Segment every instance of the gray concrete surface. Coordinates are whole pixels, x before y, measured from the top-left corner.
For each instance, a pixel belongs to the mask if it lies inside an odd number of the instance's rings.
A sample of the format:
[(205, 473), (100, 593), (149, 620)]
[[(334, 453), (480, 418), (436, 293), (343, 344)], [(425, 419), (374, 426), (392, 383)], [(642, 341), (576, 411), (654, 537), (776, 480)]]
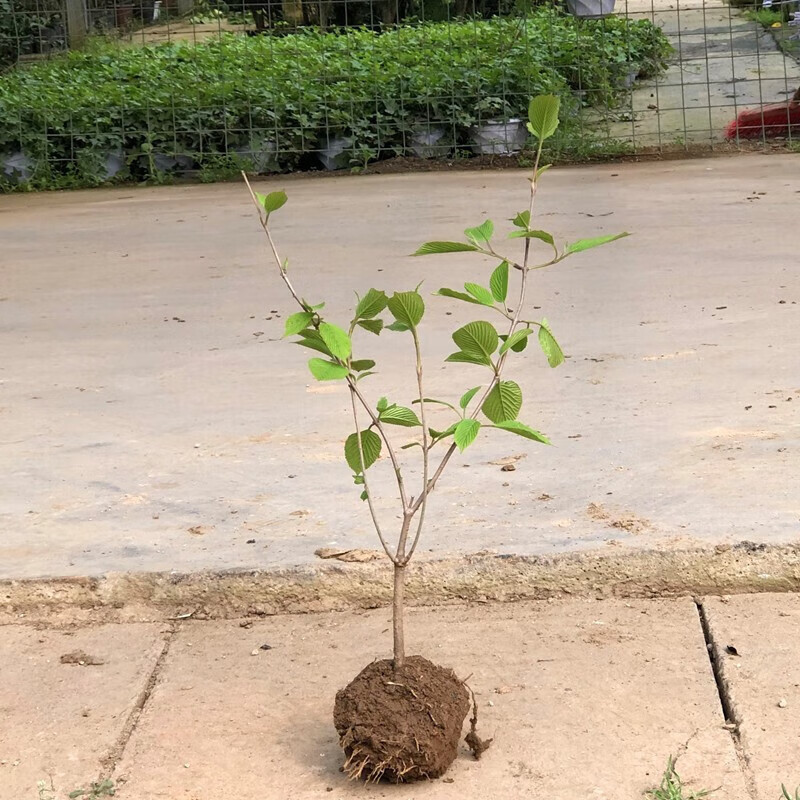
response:
[(765, 594), (747, 598), (737, 597), (710, 598), (704, 604), (733, 718), (739, 725), (741, 739), (758, 799), (780, 798), (781, 785), (786, 785), (792, 799), (800, 785), (800, 677), (797, 648), (797, 633), (800, 622), (800, 596)]
[[(59, 800), (69, 792), (84, 788), (100, 774), (107, 759), (115, 756), (118, 743), (129, 736), (133, 714), (144, 696), (149, 680), (164, 646), (162, 626), (157, 624), (133, 624), (62, 630), (9, 626), (0, 627), (0, 800), (33, 800), (38, 797), (51, 798), (52, 792), (38, 793), (37, 786), (41, 781), (48, 790), (55, 786)], [(70, 663), (62, 663), (61, 659), (78, 653), (89, 656), (90, 664), (73, 657)]]
[[(309, 353), (279, 340), (290, 305), (269, 260), (246, 194), (240, 185), (216, 185), (1, 197), (0, 202), (0, 463), (4, 476), (0, 513), (0, 578), (98, 574), (111, 570), (178, 570), (288, 566), (314, 563), (317, 547), (374, 547), (367, 510), (358, 499), (340, 448), (352, 426), (341, 386), (313, 383), (305, 367)], [(590, 550), (667, 549), (750, 540), (766, 543), (793, 543), (800, 531), (797, 485), (798, 457), (800, 279), (795, 268), (800, 237), (790, 218), (800, 187), (796, 157), (753, 157), (556, 170), (549, 174), (538, 204), (540, 225), (567, 239), (629, 229), (634, 236), (537, 274), (531, 297), (547, 316), (570, 358), (553, 371), (534, 348), (515, 359), (509, 372), (528, 397), (521, 418), (552, 436), (552, 449), (502, 435), (482, 437), (445, 475), (431, 505), (421, 556), (481, 551), (545, 555)], [(346, 320), (354, 288), (411, 288), (423, 279), (429, 312), (422, 329), (430, 394), (455, 397), (484, 378), (479, 368), (441, 363), (452, 348), (448, 333), (469, 316), (457, 302), (429, 296), (438, 286), (487, 279), (491, 264), (457, 257), (406, 258), (421, 240), (452, 237), (489, 214), (499, 225), (525, 205), (526, 182), (518, 172), (274, 181), (263, 186), (288, 188), (291, 200), (275, 222), (275, 233), (303, 295), (326, 301), (333, 319)], [(410, 402), (411, 358), (403, 337), (363, 335), (358, 351), (382, 364), (381, 374), (363, 384), (371, 396)], [(387, 526), (394, 522), (395, 507), (389, 501), (378, 504)], [(497, 460), (518, 456), (516, 472), (501, 472)], [(407, 481), (420, 480), (419, 467), (407, 467)]]
[(778, 48), (775, 38), (760, 24), (747, 19), (741, 11), (720, 0), (628, 0), (624, 10), (631, 19), (647, 19), (663, 30), (673, 47), (668, 70), (655, 78), (637, 83), (629, 103), (625, 103), (607, 129), (608, 135), (634, 143), (641, 148), (690, 144), (712, 144), (724, 141), (725, 128), (742, 109), (786, 101), (800, 87), (800, 65)]
[[(485, 797), (500, 800), (535, 797), (569, 800), (579, 797), (618, 800), (638, 798), (658, 781), (670, 754), (677, 756), (682, 777), (693, 789), (723, 787), (725, 800), (745, 800), (747, 795), (730, 735), (725, 729), (694, 603), (685, 600), (673, 602), (526, 604), (415, 610), (408, 621), (409, 651), (422, 653), (467, 678), (477, 695), (482, 735), (496, 737), (493, 746), (478, 764), (464, 750), (444, 781), (405, 787), (368, 786), (368, 797), (439, 798)], [(331, 718), (333, 694), (373, 658), (386, 656), (388, 611), (359, 614), (271, 618), (243, 631), (236, 622), (188, 624), (172, 645), (157, 685), (114, 774), (123, 784), (118, 797), (142, 800), (227, 797), (234, 785), (240, 799), (365, 797), (364, 785), (350, 783), (338, 770), (342, 760)], [(274, 649), (250, 656), (264, 642)]]

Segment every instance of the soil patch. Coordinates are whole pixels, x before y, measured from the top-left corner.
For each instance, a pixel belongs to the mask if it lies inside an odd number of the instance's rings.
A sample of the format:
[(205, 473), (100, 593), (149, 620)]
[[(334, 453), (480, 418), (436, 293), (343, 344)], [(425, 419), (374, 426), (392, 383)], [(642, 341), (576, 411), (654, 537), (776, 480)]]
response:
[(367, 666), (348, 686), (337, 693), (334, 710), (334, 723), (347, 758), (344, 767), (350, 777), (374, 781), (385, 780), (396, 783), (436, 778), (442, 775), (456, 758), (463, 723), (470, 709), (469, 692), (452, 670), (438, 666), (420, 656), (410, 656), (400, 670), (395, 670), (391, 660), (376, 661)]

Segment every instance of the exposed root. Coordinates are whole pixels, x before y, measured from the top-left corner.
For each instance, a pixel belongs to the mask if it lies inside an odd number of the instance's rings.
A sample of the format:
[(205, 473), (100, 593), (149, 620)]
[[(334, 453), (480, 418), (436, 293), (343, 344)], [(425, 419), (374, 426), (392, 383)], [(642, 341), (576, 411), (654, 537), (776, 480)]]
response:
[(477, 702), (473, 690), (464, 680), (464, 685), (469, 691), (472, 701), (472, 707), (473, 713), (470, 719), (470, 730), (464, 740), (471, 751), (475, 760), (480, 760), (482, 754), (492, 745), (493, 737), (485, 740), (477, 734), (478, 715)]

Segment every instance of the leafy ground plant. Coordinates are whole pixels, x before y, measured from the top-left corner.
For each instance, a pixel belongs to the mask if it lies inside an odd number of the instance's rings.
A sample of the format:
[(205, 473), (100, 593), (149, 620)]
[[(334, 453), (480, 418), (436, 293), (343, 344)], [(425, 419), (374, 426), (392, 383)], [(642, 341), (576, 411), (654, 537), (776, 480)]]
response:
[(788, 788), (782, 783), (781, 790), (782, 788), (781, 800), (800, 800), (800, 787), (795, 789), (794, 795), (790, 794)]
[(652, 800), (699, 800), (712, 794), (717, 790), (703, 790), (686, 794), (686, 789), (680, 777), (675, 768), (675, 760), (671, 756), (668, 760), (667, 766), (659, 786), (646, 792), (646, 796)]
[[(435, 295), (474, 306), (501, 323), (500, 329), (484, 318), (472, 321), (451, 333), (456, 349), (445, 361), (482, 370), (485, 379), (453, 399), (432, 398), (426, 393), (419, 335), (427, 306), (418, 288), (390, 293), (373, 288), (359, 298), (350, 322), (341, 327), (323, 316), (324, 302), (308, 302), (296, 287), (272, 235), (271, 220), (288, 199), (284, 191), (263, 195), (250, 190), (280, 276), (299, 309), (285, 321), (285, 335), (318, 354), (307, 362), (311, 373), (318, 381), (343, 381), (349, 390), (354, 430), (344, 442), (344, 455), (362, 500), (366, 502), (381, 546), (393, 567), (393, 660), (374, 662), (337, 696), (334, 719), (347, 758), (345, 769), (351, 776), (400, 782), (439, 776), (455, 758), (462, 725), (470, 705), (466, 687), (453, 673), (418, 656), (406, 657), (404, 633), (405, 586), (408, 566), (421, 540), (429, 497), (456, 452), (463, 451), (489, 430), (517, 436), (542, 444), (550, 444), (545, 435), (519, 419), (523, 398), (519, 384), (505, 378), (505, 370), (533, 339), (538, 342), (551, 368), (562, 363), (564, 356), (547, 320), (530, 318), (525, 308), (532, 273), (558, 264), (569, 257), (627, 235), (602, 236), (559, 245), (553, 235), (532, 225), (538, 186), (549, 165), (540, 164), (544, 142), (554, 134), (559, 124), (559, 101), (554, 95), (541, 95), (530, 101), (528, 128), (538, 143), (530, 185), (528, 206), (514, 217), (506, 246), (499, 243), (490, 219), (466, 230), (463, 241), (431, 241), (420, 246), (415, 256), (478, 255), (494, 263), (487, 285), (467, 281), (461, 289), (441, 288)], [(414, 358), (413, 400), (404, 406), (383, 395), (372, 401), (364, 388), (376, 373), (375, 361), (354, 352), (356, 338), (385, 334), (408, 338)], [(384, 452), (394, 475), (401, 522), (394, 538), (379, 519), (368, 475)], [(422, 483), (415, 490), (407, 486), (401, 458), (415, 455), (421, 460)], [(428, 409), (434, 404), (449, 408), (453, 422), (439, 431), (428, 424)], [(477, 713), (473, 702), (472, 729), (466, 738), (477, 757), (485, 746), (475, 731)], [(413, 437), (399, 445), (389, 433), (391, 427), (398, 427)], [(522, 256), (505, 252), (507, 245), (521, 244)]]

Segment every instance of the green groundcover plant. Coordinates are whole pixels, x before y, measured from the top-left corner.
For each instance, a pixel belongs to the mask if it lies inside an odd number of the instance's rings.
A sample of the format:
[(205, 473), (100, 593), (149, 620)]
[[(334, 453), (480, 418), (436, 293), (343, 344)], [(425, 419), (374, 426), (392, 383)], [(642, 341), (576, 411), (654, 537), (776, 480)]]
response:
[[(307, 363), (315, 380), (344, 382), (350, 394), (353, 430), (344, 443), (344, 457), (362, 500), (366, 502), (382, 549), (393, 566), (393, 669), (402, 670), (406, 661), (404, 629), (406, 571), (422, 537), (428, 500), (453, 456), (487, 434), (518, 436), (536, 443), (549, 444), (548, 437), (520, 418), (524, 399), (520, 385), (504, 376), (532, 340), (538, 343), (551, 368), (565, 360), (548, 320), (531, 318), (526, 308), (531, 277), (536, 271), (554, 266), (573, 256), (628, 235), (624, 233), (577, 240), (564, 245), (532, 223), (538, 186), (549, 165), (540, 165), (543, 143), (555, 134), (559, 124), (559, 100), (553, 95), (541, 95), (529, 102), (528, 130), (538, 140), (528, 205), (513, 218), (506, 242), (501, 242), (491, 219), (466, 229), (462, 241), (431, 241), (421, 245), (415, 256), (480, 255), (494, 264), (486, 282), (467, 282), (460, 288), (442, 287), (436, 296), (474, 306), (481, 316), (451, 333), (455, 351), (444, 360), (460, 367), (458, 375), (474, 368), (477, 384), (448, 399), (428, 397), (420, 341), (427, 308), (419, 286), (389, 293), (373, 287), (358, 299), (351, 319), (341, 326), (324, 315), (325, 303), (305, 299), (272, 235), (272, 219), (288, 200), (283, 190), (263, 195), (250, 190), (279, 275), (299, 310), (286, 319), (284, 335), (315, 354)], [(404, 404), (367, 388), (377, 383), (378, 365), (360, 349), (372, 336), (398, 336), (407, 340), (413, 354), (414, 375), (412, 395)], [(400, 521), (399, 529), (393, 536), (378, 517), (369, 472), (384, 454), (395, 479)], [(375, 777), (386, 771), (401, 777), (412, 769), (407, 765), (387, 767), (394, 755), (375, 764), (360, 756), (353, 773)], [(417, 454), (421, 462), (422, 481), (418, 487), (407, 486), (402, 461)], [(453, 421), (441, 430), (428, 425), (428, 410), (433, 403), (448, 408)], [(408, 435), (399, 441), (389, 432), (393, 427)], [(506, 248), (521, 243), (521, 257)], [(354, 729), (351, 725), (346, 734), (350, 749)]]
[(31, 162), (30, 187), (89, 186), (109, 181), (108, 158), (122, 159), (124, 167), (113, 172), (113, 179), (157, 180), (172, 168), (205, 170), (209, 177), (233, 168), (259, 172), (288, 171), (315, 163), (314, 155), (334, 138), (344, 138), (353, 164), (408, 153), (413, 132), (439, 126), (454, 149), (467, 146), (471, 127), (489, 119), (524, 118), (530, 96), (549, 92), (561, 97), (566, 123), (576, 117), (580, 104), (606, 106), (625, 96), (631, 70), (644, 77), (661, 71), (671, 48), (662, 33), (648, 21), (616, 18), (584, 22), (545, 6), (522, 18), (405, 25), (380, 32), (363, 29), (324, 33), (308, 30), (285, 36), (240, 37), (230, 34), (204, 44), (179, 43), (127, 48), (100, 43), (88, 49), (0, 75), (0, 157), (22, 152)]

